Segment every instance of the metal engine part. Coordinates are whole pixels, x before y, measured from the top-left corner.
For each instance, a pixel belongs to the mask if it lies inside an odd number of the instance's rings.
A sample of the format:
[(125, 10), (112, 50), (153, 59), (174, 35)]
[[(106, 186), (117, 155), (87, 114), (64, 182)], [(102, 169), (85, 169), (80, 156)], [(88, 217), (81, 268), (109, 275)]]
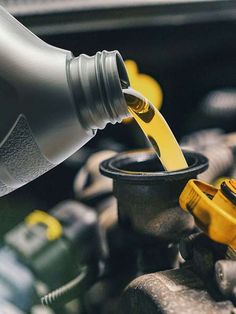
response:
[(192, 271), (188, 269), (183, 268), (181, 269), (171, 270), (157, 273), (149, 274), (139, 277), (130, 283), (123, 294), (117, 313), (122, 314), (171, 314), (175, 313), (188, 314), (207, 314), (211, 313), (226, 314), (232, 314), (234, 310), (233, 304), (229, 301), (216, 301), (206, 289), (205, 283)]

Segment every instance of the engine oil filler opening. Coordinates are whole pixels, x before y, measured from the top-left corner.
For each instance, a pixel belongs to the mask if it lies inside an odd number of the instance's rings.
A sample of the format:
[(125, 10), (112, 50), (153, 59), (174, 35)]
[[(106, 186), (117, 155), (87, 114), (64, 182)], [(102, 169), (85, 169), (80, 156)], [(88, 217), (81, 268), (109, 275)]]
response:
[(200, 153), (184, 150), (183, 149), (183, 154), (189, 166), (187, 168), (175, 171), (165, 171), (160, 161), (161, 160), (157, 160), (156, 155), (153, 151), (149, 150), (138, 150), (134, 151), (121, 153), (109, 159), (102, 162), (100, 168), (101, 173), (116, 180), (122, 179), (120, 180), (143, 181), (148, 181), (171, 180), (180, 180), (184, 178), (192, 178), (196, 176), (200, 173), (206, 170), (208, 166), (208, 159)]

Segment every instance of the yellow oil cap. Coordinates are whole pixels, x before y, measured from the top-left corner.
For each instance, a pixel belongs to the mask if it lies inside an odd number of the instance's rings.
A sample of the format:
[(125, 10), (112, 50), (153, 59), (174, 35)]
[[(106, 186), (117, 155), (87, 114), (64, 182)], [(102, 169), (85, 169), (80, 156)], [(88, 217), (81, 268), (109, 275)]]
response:
[(196, 224), (214, 241), (225, 244), (236, 250), (236, 179), (225, 179), (221, 184), (220, 189), (198, 180), (190, 180), (185, 187), (180, 196), (179, 201), (181, 208), (189, 212), (194, 216)]

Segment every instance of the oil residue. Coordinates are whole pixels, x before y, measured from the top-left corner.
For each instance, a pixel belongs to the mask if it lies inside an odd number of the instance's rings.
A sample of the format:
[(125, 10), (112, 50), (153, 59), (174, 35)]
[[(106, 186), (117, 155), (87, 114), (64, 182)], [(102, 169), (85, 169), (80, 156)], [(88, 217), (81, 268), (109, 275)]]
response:
[(124, 94), (128, 107), (129, 111), (132, 115), (141, 128), (143, 132), (146, 136), (150, 142), (161, 162), (165, 170), (169, 171), (173, 171), (183, 169), (188, 167), (187, 163), (180, 147), (169, 126), (159, 111), (147, 99), (132, 88), (128, 88), (123, 90)]

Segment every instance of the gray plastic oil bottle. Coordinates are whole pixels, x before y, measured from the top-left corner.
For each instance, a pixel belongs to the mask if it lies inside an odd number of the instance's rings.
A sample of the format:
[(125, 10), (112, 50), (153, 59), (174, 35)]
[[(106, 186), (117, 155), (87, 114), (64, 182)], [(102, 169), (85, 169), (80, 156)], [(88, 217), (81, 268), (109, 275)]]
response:
[(52, 168), (64, 160), (80, 148), (94, 136), (97, 129), (103, 129), (109, 122), (114, 123), (119, 122), (128, 115), (127, 105), (121, 89), (129, 86), (129, 81), (122, 58), (117, 51), (107, 52), (108, 51), (99, 52), (94, 56), (81, 55), (75, 58), (71, 52), (48, 45), (33, 34), (2, 8), (0, 7), (0, 139), (0, 197), (29, 182)]

